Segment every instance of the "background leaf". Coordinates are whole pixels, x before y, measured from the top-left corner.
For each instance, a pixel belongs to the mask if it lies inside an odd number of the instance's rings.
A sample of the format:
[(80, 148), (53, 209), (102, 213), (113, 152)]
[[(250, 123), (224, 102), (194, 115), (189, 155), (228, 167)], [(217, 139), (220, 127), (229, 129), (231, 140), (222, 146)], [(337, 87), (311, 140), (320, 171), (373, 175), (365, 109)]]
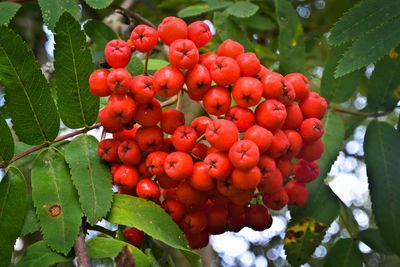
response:
[(1, 238), (0, 247), (0, 266), (8, 266), (10, 263), (12, 253), (14, 250), (14, 244), (19, 235), (23, 225), (26, 206), (25, 196), (27, 193), (27, 187), (25, 179), (20, 171), (13, 167), (9, 167), (6, 174), (0, 182), (0, 234)]
[[(174, 223), (169, 215), (161, 208), (153, 202), (147, 200), (126, 195), (122, 195), (116, 194), (114, 197), (112, 208), (108, 216), (108, 220), (113, 223), (120, 224), (132, 227), (135, 227), (143, 231), (152, 237), (182, 251), (193, 267), (194, 266), (201, 266), (199, 256), (197, 255), (188, 248), (185, 240), (178, 226)], [(135, 212), (131, 212), (133, 207), (134, 207)]]
[(323, 267), (338, 267), (336, 266), (345, 267), (363, 267), (362, 255), (358, 249), (356, 240), (348, 239), (341, 239), (335, 243), (335, 244), (328, 253)]
[(39, 223), (33, 203), (31, 194), (28, 194), (27, 197), (27, 207), (26, 207), (24, 223), (22, 228), (21, 235), (25, 235), (33, 233), (40, 230), (40, 226)]
[(0, 113), (0, 162), (9, 160), (13, 157), (14, 153), (14, 142), (13, 137), (7, 123), (6, 122), (3, 116)]
[(141, 250), (130, 244), (119, 240), (103, 237), (97, 237), (90, 239), (87, 243), (87, 247), (89, 255), (92, 258), (98, 259), (99, 258), (113, 258), (117, 256), (126, 245), (131, 249), (133, 256), (134, 254), (135, 263), (137, 267), (142, 267), (151, 266), (150, 262), (148, 258)]
[(230, 6), (226, 9), (226, 12), (231, 15), (236, 17), (243, 18), (251, 17), (253, 15), (257, 12), (259, 8), (257, 5), (247, 1), (239, 1)]
[(88, 79), (94, 68), (90, 51), (86, 41), (86, 37), (82, 30), (80, 24), (67, 12), (61, 16), (59, 21), (56, 25), (55, 46), (54, 56), (55, 78), (57, 93), (57, 102), (60, 115), (65, 125), (71, 128), (79, 128), (92, 125), (96, 120), (99, 107), (99, 97), (92, 95), (89, 90)]
[(0, 27), (0, 80), (5, 89), (5, 97), (8, 109), (16, 135), (25, 143), (33, 145), (52, 140), (57, 136), (59, 128), (59, 118), (56, 107), (51, 96), (49, 85), (42, 74), (31, 50), (27, 48), (26, 44), (22, 41), (21, 37), (8, 28)]
[(400, 256), (400, 230), (398, 226), (398, 221), (400, 217), (400, 196), (398, 189), (400, 186), (400, 178), (398, 168), (400, 165), (400, 132), (396, 131), (392, 126), (384, 122), (372, 121), (369, 125), (367, 129), (364, 142), (365, 160), (367, 167), (367, 173), (373, 213), (380, 233), (382, 237), (393, 251)]
[(99, 158), (97, 154), (98, 141), (95, 137), (88, 135), (81, 135), (69, 143), (65, 148), (65, 158), (70, 167), (72, 180), (78, 192), (82, 209), (88, 220), (91, 224), (95, 224), (99, 220), (108, 212), (111, 206), (112, 196), (112, 187), (110, 170)]
[(37, 215), (40, 223), (41, 229), (44, 239), (49, 246), (53, 249), (66, 255), (72, 246), (79, 232), (82, 214), (76, 191), (72, 183), (68, 166), (60, 152), (54, 148), (50, 148), (41, 152), (37, 157), (33, 165), (31, 178), (32, 186), (32, 196)]
[(50, 30), (53, 30), (57, 22), (61, 16), (65, 11), (69, 12), (72, 15), (78, 20), (80, 15), (80, 9), (78, 0), (50, 0), (52, 1), (44, 0), (38, 0), (39, 5), (41, 10), (44, 23), (48, 26)]
[[(148, 70), (151, 71), (156, 71), (161, 68), (165, 66), (169, 65), (169, 62), (165, 60), (159, 59), (149, 59), (148, 64)], [(139, 66), (139, 64), (134, 62), (132, 63), (138, 66)], [(133, 72), (133, 69), (131, 64), (131, 69)], [(144, 61), (142, 61), (143, 63), (143, 67), (144, 65)], [(135, 73), (137, 71), (135, 70), (134, 70)], [(131, 60), (130, 64), (132, 62)], [(141, 75), (143, 73), (142, 71)]]
[(90, 6), (95, 9), (103, 9), (110, 5), (113, 1), (114, 0), (85, 0), (86, 3)]
[(305, 63), (305, 46), (303, 29), (298, 16), (291, 4), (285, 0), (275, 0), (276, 13), (276, 17), (279, 27), (279, 63), (280, 61), (279, 71), (284, 74), (295, 72), (303, 72)]
[(393, 253), (382, 238), (378, 230), (370, 228), (359, 232), (358, 237), (358, 239), (365, 243), (366, 244), (372, 249), (377, 252), (387, 255), (393, 254)]
[(210, 6), (212, 5), (206, 4), (207, 3), (201, 4), (191, 5), (179, 11), (177, 14), (179, 17), (184, 18), (197, 16), (205, 13), (222, 9), (227, 7), (231, 5), (233, 3), (229, 1), (225, 1), (223, 2), (217, 2), (217, 4)]
[(71, 260), (53, 251), (48, 247), (44, 241), (39, 241), (27, 247), (26, 253), (22, 259), (17, 263), (16, 267), (36, 267), (51, 266), (57, 263), (67, 262)]
[[(142, 75), (144, 72), (144, 64), (141, 59), (134, 55), (132, 55), (131, 59), (126, 68), (131, 74), (133, 76)], [(153, 68), (154, 70), (154, 66), (152, 66)], [(154, 64), (154, 63), (155, 62), (151, 63)], [(150, 70), (149, 67), (148, 70)], [(158, 69), (157, 67), (156, 71)]]
[(21, 5), (17, 3), (9, 2), (1, 2), (0, 5), (0, 25), (5, 25), (7, 26), (10, 21), (21, 7)]

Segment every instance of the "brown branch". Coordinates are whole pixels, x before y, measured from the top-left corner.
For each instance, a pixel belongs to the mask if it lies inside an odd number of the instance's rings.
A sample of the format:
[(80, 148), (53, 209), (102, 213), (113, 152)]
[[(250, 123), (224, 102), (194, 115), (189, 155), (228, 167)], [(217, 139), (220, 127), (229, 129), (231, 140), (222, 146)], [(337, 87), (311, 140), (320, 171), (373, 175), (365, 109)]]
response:
[(74, 245), (75, 252), (78, 262), (78, 266), (81, 267), (90, 267), (91, 265), (86, 246), (85, 239), (85, 235), (82, 228), (81, 227), (79, 235)]
[(115, 238), (117, 233), (115, 232), (98, 225), (91, 225), (93, 226), (88, 225), (86, 228), (88, 229), (86, 230), (91, 230), (95, 231), (100, 232), (107, 235), (112, 237)]
[(62, 135), (50, 142), (46, 142), (35, 146), (14, 156), (10, 161), (1, 163), (0, 168), (5, 168), (12, 163), (26, 156), (43, 148), (48, 147), (51, 145), (61, 141), (75, 136), (81, 134), (85, 133), (93, 129), (99, 128), (102, 125), (99, 123), (97, 123), (93, 125), (64, 135)]
[(385, 112), (364, 112), (360, 111), (348, 110), (343, 108), (331, 106), (328, 108), (337, 112), (353, 115), (359, 116), (372, 117), (380, 117), (385, 116), (391, 113), (391, 111)]
[(131, 11), (127, 9), (117, 5), (111, 5), (110, 7), (117, 9), (114, 11), (125, 16), (133, 19), (148, 26), (155, 28), (155, 25), (150, 21), (145, 18), (138, 13), (134, 12)]

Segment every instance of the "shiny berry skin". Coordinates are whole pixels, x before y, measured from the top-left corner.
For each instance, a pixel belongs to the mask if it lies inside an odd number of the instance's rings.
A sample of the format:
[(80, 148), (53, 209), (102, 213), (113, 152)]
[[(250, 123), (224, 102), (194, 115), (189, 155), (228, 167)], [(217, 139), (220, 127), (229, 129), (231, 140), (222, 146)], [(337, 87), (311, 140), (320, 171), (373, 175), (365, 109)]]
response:
[(235, 124), (230, 121), (222, 119), (214, 121), (208, 125), (205, 135), (207, 140), (212, 146), (221, 151), (225, 151), (229, 150), (232, 145), (238, 140), (238, 130)]
[(239, 43), (230, 39), (226, 39), (220, 44), (218, 48), (217, 53), (220, 56), (226, 56), (235, 59), (240, 55), (244, 53), (244, 47)]
[(291, 205), (302, 206), (306, 203), (308, 196), (308, 190), (305, 184), (297, 181), (291, 181), (286, 184), (284, 188), (287, 194), (289, 199), (288, 204)]
[(255, 113), (256, 123), (270, 131), (274, 131), (282, 127), (285, 121), (287, 115), (285, 106), (279, 101), (273, 99), (269, 99), (264, 101), (257, 106)]
[(318, 119), (323, 119), (321, 118), (325, 115), (327, 108), (327, 104), (326, 100), (317, 93), (315, 92), (310, 92), (300, 103), (300, 107), (304, 118), (309, 118), (314, 117)]
[(135, 27), (131, 33), (130, 38), (130, 40), (137, 50), (141, 52), (148, 52), (152, 50), (157, 44), (158, 40), (158, 36), (157, 31), (153, 28), (143, 24)]
[(321, 139), (319, 139), (313, 142), (305, 143), (304, 143), (302, 147), (302, 148), (297, 156), (297, 158), (301, 158), (309, 162), (311, 162), (319, 159), (321, 156), (324, 150), (324, 145)]
[(98, 156), (104, 161), (106, 161), (110, 163), (116, 162), (118, 159), (118, 147), (120, 143), (118, 140), (110, 139), (105, 139), (101, 141), (100, 142), (98, 146)]
[(316, 118), (308, 118), (303, 121), (300, 127), (300, 134), (305, 142), (311, 142), (315, 141), (320, 138), (321, 138), (324, 132), (324, 129), (322, 121)]
[(163, 133), (161, 129), (159, 127), (155, 126), (145, 127), (143, 126), (137, 130), (136, 139), (138, 144), (141, 149), (142, 150), (146, 152), (151, 152), (159, 150), (163, 145)]
[(268, 155), (274, 158), (277, 158), (284, 155), (290, 147), (290, 143), (285, 133), (281, 130), (276, 130), (274, 133), (271, 144), (267, 152)]
[(208, 126), (212, 121), (209, 117), (203, 116), (199, 116), (201, 117), (195, 117), (197, 118), (193, 119), (190, 126), (194, 129), (197, 134), (198, 138), (199, 137), (204, 134)]
[(125, 165), (121, 165), (115, 172), (113, 176), (113, 180), (120, 185), (125, 189), (129, 190), (134, 189), (139, 180), (139, 173), (136, 167)]
[(299, 153), (303, 145), (303, 140), (301, 136), (297, 131), (291, 130), (284, 130), (284, 132), (288, 139), (290, 145), (285, 155), (284, 156), (285, 158), (289, 158), (296, 157)]
[(136, 111), (133, 117), (135, 121), (143, 126), (155, 126), (162, 118), (162, 111), (160, 103), (155, 99), (153, 98), (150, 102), (144, 103), (139, 103), (137, 106)]
[(179, 181), (175, 180), (174, 180), (169, 177), (164, 173), (162, 174), (157, 176), (156, 179), (161, 188), (166, 189), (174, 188), (174, 189), (179, 185)]
[(176, 195), (178, 200), (183, 203), (187, 206), (200, 206), (206, 203), (207, 199), (207, 195), (202, 192), (191, 187), (189, 183), (182, 181), (178, 186), (176, 190)]
[(150, 179), (145, 178), (139, 181), (136, 186), (136, 192), (138, 197), (146, 199), (155, 201), (159, 200), (160, 196), (160, 189), (157, 183)]
[(162, 113), (161, 126), (162, 130), (166, 133), (171, 134), (173, 134), (176, 129), (180, 126), (184, 125), (185, 123), (185, 117), (184, 113), (175, 109), (165, 109)]
[(217, 180), (224, 180), (228, 178), (231, 174), (233, 170), (233, 167), (227, 155), (222, 153), (211, 153), (205, 157), (204, 162), (207, 168), (208, 174), (212, 177)]
[(186, 209), (185, 205), (178, 200), (177, 200), (173, 198), (165, 198), (161, 205), (164, 210), (168, 213), (175, 222), (180, 222), (184, 216), (186, 211)]
[(123, 129), (123, 124), (118, 120), (114, 119), (116, 118), (111, 115), (108, 105), (101, 110), (100, 111), (98, 116), (100, 122), (103, 127), (107, 132), (112, 133), (121, 132), (124, 128)]
[(231, 103), (231, 99), (229, 90), (221, 86), (213, 86), (207, 91), (203, 97), (203, 104), (204, 108), (209, 114), (217, 116), (225, 114), (228, 110), (230, 106)]
[(239, 131), (240, 132), (244, 132), (249, 128), (253, 126), (255, 122), (255, 116), (252, 110), (238, 106), (234, 106), (234, 107), (229, 108), (225, 115), (225, 119), (232, 121), (237, 127)]
[(259, 60), (255, 54), (251, 52), (247, 52), (240, 55), (235, 59), (238, 63), (240, 68), (240, 72), (242, 77), (244, 76), (253, 77), (261, 70), (261, 65)]
[(174, 132), (172, 136), (172, 143), (176, 150), (181, 151), (187, 152), (191, 151), (194, 147), (196, 143), (197, 139), (197, 135), (193, 128), (185, 125), (182, 125), (177, 128)]
[(156, 92), (153, 88), (153, 78), (144, 75), (140, 75), (133, 78), (132, 78), (130, 86), (130, 90), (136, 101), (140, 103), (146, 103), (150, 102), (153, 98)]
[(182, 180), (191, 176), (193, 168), (193, 161), (191, 157), (191, 156), (186, 153), (178, 151), (177, 152), (173, 152), (168, 155), (165, 160), (164, 165), (164, 170), (167, 175), (171, 178), (175, 180)]
[(256, 166), (259, 160), (259, 155), (260, 157), (259, 151), (257, 146), (253, 141), (247, 140), (240, 140), (232, 145), (229, 151), (229, 158), (233, 166), (238, 169), (244, 170), (248, 170)]
[(144, 238), (144, 232), (137, 229), (137, 228), (132, 227), (128, 227), (124, 229), (123, 232), (124, 237), (128, 240), (128, 242), (138, 248), (140, 248), (143, 242)]
[(110, 72), (109, 70), (105, 69), (99, 69), (92, 72), (89, 78), (89, 87), (90, 91), (93, 95), (101, 97), (108, 96), (112, 93), (112, 92), (108, 86), (107, 82), (107, 78)]
[(317, 178), (320, 171), (318, 161), (308, 162), (302, 159), (301, 159), (296, 162), (294, 169), (295, 177), (295, 179), (298, 181), (303, 183), (307, 183), (311, 182)]
[(188, 26), (188, 39), (194, 42), (197, 48), (199, 48), (205, 46), (212, 38), (212, 34), (210, 29), (208, 25), (205, 23), (201, 21), (195, 21)]
[(263, 89), (261, 82), (255, 78), (251, 77), (240, 77), (235, 83), (232, 90), (232, 95), (237, 104), (242, 107), (249, 107), (258, 104), (261, 98)]
[(119, 68), (112, 70), (108, 76), (107, 77), (107, 84), (111, 91), (116, 94), (124, 94), (129, 92), (130, 91), (130, 87), (131, 81), (132, 78), (130, 74), (126, 69), (122, 68)]
[(299, 73), (290, 73), (292, 74), (288, 74), (285, 76), (285, 80), (292, 84), (295, 91), (295, 95), (296, 95), (295, 99), (296, 101), (300, 101), (309, 94), (310, 90), (310, 87), (308, 79), (303, 74)]
[(214, 205), (207, 209), (207, 219), (208, 217), (207, 231), (211, 234), (221, 234), (227, 230), (227, 226), (228, 216), (229, 216), (228, 211), (224, 206), (218, 205)]
[(271, 227), (272, 223), (272, 217), (269, 213), (266, 207), (263, 206), (259, 204), (254, 204), (247, 208), (246, 213), (246, 220), (247, 226), (254, 230), (258, 231), (262, 231)]
[(239, 79), (240, 75), (240, 70), (239, 66), (235, 60), (229, 57), (221, 56), (219, 56), (212, 62), (209, 70), (211, 75), (212, 80), (214, 80), (217, 85), (224, 86), (231, 84), (235, 82)]
[(214, 187), (214, 181), (212, 177), (208, 174), (208, 167), (204, 162), (200, 161), (194, 164), (192, 174), (188, 180), (189, 183), (194, 189), (202, 191), (208, 191), (213, 189)]
[(255, 76), (254, 74), (254, 78), (258, 78), (256, 79), (260, 80), (266, 75), (271, 72), (268, 68), (262, 65), (261, 66), (260, 70)]
[(135, 165), (139, 164), (141, 160), (141, 156), (142, 152), (136, 142), (132, 140), (125, 140), (119, 145), (118, 150), (119, 159), (121, 160), (123, 164), (128, 165)]
[(122, 131), (117, 133), (113, 133), (113, 138), (116, 140), (122, 140), (120, 141), (129, 140), (135, 140), (136, 138), (136, 133), (140, 125), (136, 124), (131, 128), (133, 129), (126, 129)]
[(168, 153), (161, 151), (154, 151), (147, 155), (145, 163), (147, 169), (150, 175), (160, 175), (164, 173), (164, 164), (165, 160), (168, 155)]
[(288, 196), (285, 190), (282, 187), (282, 189), (271, 194), (265, 194), (263, 197), (263, 202), (265, 206), (273, 210), (280, 210), (285, 207), (288, 203)]
[(234, 169), (232, 173), (232, 180), (233, 184), (236, 188), (244, 190), (257, 188), (257, 186), (260, 182), (261, 178), (261, 174), (260, 170), (256, 165), (252, 168), (247, 170)]
[(267, 99), (279, 99), (283, 92), (283, 85), (284, 77), (280, 74), (276, 72), (270, 72), (261, 77), (261, 81), (263, 85), (263, 92), (262, 96)]
[(254, 125), (246, 130), (244, 133), (243, 138), (245, 140), (249, 140), (254, 142), (257, 146), (260, 152), (261, 153), (266, 152), (269, 147), (272, 141), (273, 134), (268, 130), (260, 126), (256, 125)]
[(132, 120), (133, 117), (136, 110), (136, 102), (128, 95), (124, 94), (120, 95), (116, 94), (114, 94), (108, 99), (107, 106), (107, 107), (111, 117), (112, 117), (116, 120), (121, 122), (122, 123), (127, 123)]
[(210, 69), (211, 65), (216, 59), (218, 56), (218, 54), (214, 52), (206, 52), (208, 53), (201, 54), (199, 59), (199, 63), (204, 66), (208, 69)]
[(183, 39), (178, 39), (171, 43), (169, 48), (168, 57), (170, 63), (177, 68), (182, 69), (190, 69), (198, 63), (199, 59), (199, 52), (195, 44), (191, 40)]
[(284, 129), (288, 129), (295, 130), (300, 127), (301, 124), (303, 120), (303, 116), (301, 110), (299, 106), (296, 102), (294, 102), (291, 104), (286, 106), (287, 116), (285, 120), (284, 125), (281, 127)]
[(180, 223), (180, 226), (182, 230), (186, 233), (196, 234), (202, 232), (207, 226), (208, 221), (207, 216), (204, 211), (198, 210), (196, 211), (192, 211), (187, 213), (183, 218)]
[(207, 246), (209, 242), (209, 234), (207, 231), (203, 231), (197, 234), (185, 233), (185, 237), (191, 249), (199, 249)]
[(196, 143), (195, 147), (191, 150), (191, 154), (196, 158), (203, 160), (207, 155), (207, 154), (209, 147), (206, 145), (202, 143)]
[(202, 99), (204, 95), (208, 90), (211, 86), (211, 82), (212, 82), (210, 73), (206, 67), (200, 64), (195, 64), (186, 74), (185, 79), (185, 83), (187, 86), (188, 90), (188, 94), (190, 98), (196, 101), (198, 101)]
[(158, 27), (157, 32), (159, 37), (165, 44), (169, 45), (174, 41), (178, 39), (186, 39), (187, 37), (188, 31), (186, 22), (181, 19), (176, 17), (171, 16), (163, 19), (161, 23)]
[(114, 69), (119, 68), (124, 68), (129, 62), (131, 57), (132, 51), (131, 53), (131, 48), (125, 41), (121, 40), (110, 40), (106, 45), (104, 51), (105, 58), (107, 63)]
[(173, 66), (165, 66), (157, 71), (154, 75), (153, 82), (153, 87), (157, 94), (164, 98), (172, 96), (178, 93), (182, 88), (184, 84), (185, 77), (180, 70)]

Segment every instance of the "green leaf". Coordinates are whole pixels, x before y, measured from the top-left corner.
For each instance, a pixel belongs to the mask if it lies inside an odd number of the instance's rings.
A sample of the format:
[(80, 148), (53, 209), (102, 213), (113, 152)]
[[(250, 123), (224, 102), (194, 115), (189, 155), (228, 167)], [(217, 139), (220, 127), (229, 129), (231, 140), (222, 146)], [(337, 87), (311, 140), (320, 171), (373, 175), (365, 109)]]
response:
[(361, 37), (373, 29), (378, 27), (394, 17), (400, 15), (400, 2), (391, 0), (365, 0), (367, 1), (362, 1), (357, 4), (341, 17), (331, 30), (331, 34), (329, 37), (329, 42), (334, 45), (338, 45)]
[(95, 137), (88, 135), (81, 135), (69, 143), (65, 148), (65, 158), (70, 167), (72, 180), (78, 192), (82, 209), (88, 220), (91, 224), (95, 224), (100, 219), (107, 214), (111, 206), (112, 196), (112, 188), (111, 175), (109, 169), (99, 158), (97, 154), (98, 141)]
[(35, 267), (52, 266), (57, 263), (69, 262), (71, 260), (53, 251), (46, 245), (45, 241), (38, 241), (27, 248), (25, 256), (17, 263), (16, 267)]
[(284, 246), (288, 261), (291, 265), (295, 266), (299, 266), (304, 263), (308, 261), (311, 257), (315, 249), (321, 242), (324, 236), (328, 226), (313, 219), (309, 218), (306, 218), (298, 222), (290, 222), (286, 230), (284, 241)]
[(142, 267), (151, 266), (150, 262), (148, 258), (141, 250), (130, 244), (119, 240), (103, 237), (96, 237), (91, 239), (87, 243), (87, 247), (89, 255), (92, 258), (98, 259), (101, 258), (113, 258), (117, 256), (125, 246), (128, 246), (134, 256), (136, 267)]
[(66, 12), (61, 16), (59, 21), (56, 25), (55, 33), (55, 49), (54, 53), (55, 81), (57, 92), (57, 100), (60, 116), (66, 126), (70, 128), (79, 128), (92, 125), (96, 120), (99, 106), (99, 97), (92, 95), (89, 90), (88, 78), (94, 69), (90, 50), (86, 42), (86, 37), (79, 23), (75, 20), (73, 16)]
[(366, 230), (359, 232), (358, 237), (358, 239), (367, 244), (370, 248), (379, 253), (381, 253), (385, 255), (389, 255), (393, 254), (393, 253), (384, 241), (381, 236), (378, 230), (370, 228)]
[(98, 20), (90, 20), (85, 23), (83, 27), (86, 34), (90, 38), (92, 43), (91, 47), (93, 59), (96, 63), (104, 59), (104, 48), (109, 40), (118, 38), (117, 34), (110, 28), (102, 22)]
[(13, 157), (14, 153), (14, 142), (13, 137), (7, 123), (6, 122), (3, 116), (0, 113), (0, 162), (9, 160)]
[(76, 0), (38, 0), (39, 5), (41, 10), (44, 23), (48, 26), (50, 30), (53, 30), (57, 22), (63, 13), (67, 11), (77, 19), (79, 19), (80, 15), (80, 11), (79, 2)]
[(233, 21), (229, 16), (228, 14), (219, 12), (215, 12), (214, 15), (213, 20), (215, 28), (216, 26), (218, 36), (222, 39), (220, 40), (232, 39), (242, 44), (245, 48), (245, 50), (250, 52), (254, 51), (251, 41), (248, 38), (244, 33), (238, 24)]
[(368, 108), (372, 111), (384, 110), (387, 111), (393, 110), (397, 106), (398, 98), (395, 92), (400, 90), (400, 57), (393, 58), (386, 56), (374, 66), (375, 68), (368, 85), (368, 91), (367, 98)]
[(340, 220), (339, 222), (344, 226), (351, 236), (355, 236), (358, 235), (359, 231), (359, 226), (352, 212), (351, 208), (347, 207), (345, 203), (339, 199), (340, 204), (340, 208), (339, 215)]
[(231, 5), (233, 3), (229, 1), (224, 1), (226, 2), (218, 2), (214, 5), (211, 6), (205, 3), (203, 4), (198, 4), (189, 6), (179, 11), (177, 14), (179, 17), (184, 18), (196, 16), (209, 12), (219, 10), (227, 7)]
[[(178, 226), (173, 222), (171, 218), (162, 208), (151, 201), (127, 195), (118, 195), (114, 195), (114, 199), (112, 207), (108, 217), (108, 220), (113, 223), (120, 224), (132, 227), (136, 227), (152, 237), (163, 242), (168, 245), (180, 250), (190, 262), (192, 266), (201, 266), (200, 259), (198, 255), (193, 252), (188, 248), (185, 240)], [(131, 212), (133, 208), (135, 212)]]
[(58, 113), (50, 92), (50, 88), (38, 65), (32, 52), (27, 46), (19, 35), (7, 28), (0, 26), (0, 80), (5, 89), (5, 99), (15, 132), (21, 141), (33, 145), (52, 140), (57, 136), (59, 128), (59, 118)]
[(4, 25), (7, 26), (10, 21), (21, 7), (21, 5), (17, 3), (7, 2), (1, 2), (0, 5), (0, 25)]
[(114, 0), (85, 0), (86, 3), (90, 6), (95, 9), (103, 9), (109, 6), (113, 1)]
[[(159, 59), (149, 59), (148, 64), (148, 70), (151, 71), (156, 71), (161, 68), (165, 66), (169, 65), (169, 62), (165, 60)], [(140, 64), (136, 63), (134, 63), (138, 65)], [(143, 62), (142, 60), (143, 64), (144, 64), (144, 59)]]
[(240, 18), (245, 18), (253, 16), (258, 10), (259, 8), (257, 5), (250, 2), (244, 1), (239, 1), (230, 6), (226, 9), (226, 12), (231, 15)]
[[(132, 76), (142, 75), (144, 72), (144, 65), (141, 59), (134, 55), (133, 54), (130, 61), (126, 67), (126, 69), (130, 72)], [(154, 64), (153, 62), (152, 64)]]
[(392, 126), (384, 122), (372, 121), (369, 125), (367, 129), (364, 142), (365, 160), (367, 167), (367, 172), (372, 208), (377, 226), (382, 237), (392, 250), (398, 255), (400, 255), (400, 230), (398, 226), (398, 221), (400, 217), (400, 196), (399, 192), (400, 182), (400, 178), (398, 168), (400, 165), (400, 132), (396, 131)]
[(27, 205), (26, 209), (25, 214), (24, 224), (22, 228), (21, 235), (25, 235), (33, 233), (40, 230), (40, 227), (38, 219), (36, 215), (35, 209), (33, 205), (32, 196), (29, 194), (27, 197)]
[(50, 148), (41, 152), (37, 157), (33, 165), (31, 178), (32, 186), (32, 196), (37, 215), (40, 223), (41, 229), (44, 239), (49, 246), (53, 249), (64, 254), (68, 253), (78, 235), (81, 223), (82, 212), (79, 203), (77, 194), (72, 182), (68, 166), (60, 152), (54, 148)]
[(279, 27), (279, 57), (280, 65), (279, 70), (284, 74), (295, 72), (303, 72), (305, 63), (305, 46), (303, 29), (298, 16), (292, 5), (286, 0), (275, 0), (276, 16)]
[(240, 24), (252, 29), (259, 31), (265, 31), (274, 29), (276, 26), (275, 22), (274, 22), (268, 17), (264, 15), (256, 14), (248, 18), (235, 18), (235, 21)]
[(341, 239), (335, 243), (335, 244), (328, 253), (324, 263), (324, 267), (363, 267), (363, 262), (362, 255), (358, 249), (356, 240), (348, 239)]
[(400, 42), (400, 19), (388, 21), (379, 28), (375, 28), (356, 40), (348, 50), (344, 54), (337, 67), (335, 73), (335, 77), (340, 77), (346, 75), (346, 74), (376, 62), (384, 56), (392, 48), (396, 47)]
[(15, 242), (19, 235), (23, 225), (26, 206), (25, 197), (27, 193), (27, 187), (25, 179), (20, 171), (14, 167), (10, 167), (0, 183), (0, 234), (1, 238), (0, 247), (0, 266), (9, 266)]
[(323, 75), (321, 81), (320, 91), (322, 96), (325, 97), (328, 102), (341, 103), (347, 101), (354, 93), (363, 76), (363, 71), (360, 70), (346, 75), (339, 78), (335, 78), (334, 75), (335, 69), (344, 52), (345, 52), (349, 45), (340, 45), (342, 46), (333, 47), (330, 52), (326, 61)]

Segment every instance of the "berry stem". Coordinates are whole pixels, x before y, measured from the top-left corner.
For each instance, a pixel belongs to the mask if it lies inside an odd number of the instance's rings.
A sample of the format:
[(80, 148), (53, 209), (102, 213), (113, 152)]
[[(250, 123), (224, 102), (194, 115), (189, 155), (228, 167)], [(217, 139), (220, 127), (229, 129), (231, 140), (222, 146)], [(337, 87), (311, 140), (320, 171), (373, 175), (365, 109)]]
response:
[(184, 91), (185, 90), (181, 90), (178, 94), (177, 97), (176, 110), (180, 111), (182, 104), (183, 97)]
[(78, 265), (81, 267), (89, 267), (91, 266), (90, 259), (88, 255), (87, 249), (85, 241), (85, 235), (82, 228), (81, 227), (79, 235), (75, 242), (74, 247), (76, 256), (78, 261)]
[(353, 115), (359, 116), (374, 117), (380, 117), (385, 116), (391, 113), (393, 111), (381, 112), (366, 112), (349, 110), (338, 107), (331, 106), (328, 108), (337, 112)]
[(174, 96), (163, 102), (161, 102), (161, 107), (165, 107), (173, 104), (177, 101), (178, 97), (176, 94), (175, 96)]
[(144, 75), (148, 76), (148, 65), (150, 53), (149, 51), (148, 53), (146, 53), (145, 61), (144, 66)]

